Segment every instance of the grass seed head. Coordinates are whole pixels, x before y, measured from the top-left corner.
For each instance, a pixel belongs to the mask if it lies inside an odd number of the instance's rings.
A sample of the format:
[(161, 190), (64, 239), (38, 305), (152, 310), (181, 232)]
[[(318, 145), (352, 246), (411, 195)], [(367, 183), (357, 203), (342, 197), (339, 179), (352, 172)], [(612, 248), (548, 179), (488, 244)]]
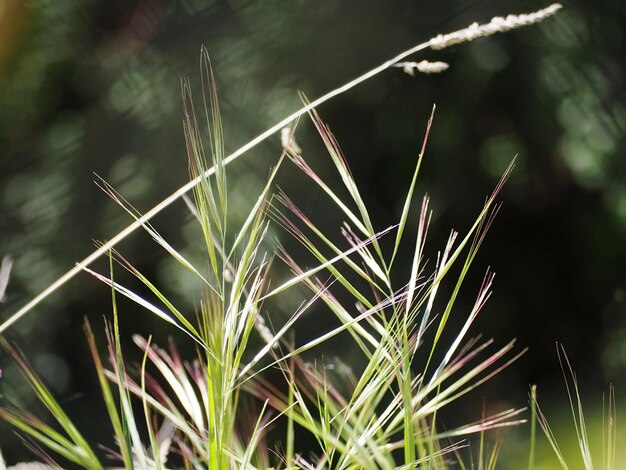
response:
[(495, 16), (488, 23), (480, 25), (477, 21), (464, 29), (447, 34), (440, 34), (434, 37), (430, 41), (430, 48), (438, 50), (491, 35), (500, 32), (504, 32), (539, 22), (559, 11), (563, 6), (557, 2), (543, 9), (527, 14), (521, 14), (517, 15), (511, 14), (504, 17)]

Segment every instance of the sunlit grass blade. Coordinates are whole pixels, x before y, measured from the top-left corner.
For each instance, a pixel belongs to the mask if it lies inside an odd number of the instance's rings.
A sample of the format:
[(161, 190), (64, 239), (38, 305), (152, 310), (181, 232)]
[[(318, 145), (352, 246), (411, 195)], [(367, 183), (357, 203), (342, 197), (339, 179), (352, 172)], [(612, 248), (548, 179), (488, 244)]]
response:
[[(173, 258), (180, 264), (198, 277), (211, 289), (217, 293), (216, 289), (196, 268), (196, 267), (158, 233), (150, 223), (146, 222), (142, 224), (144, 229), (148, 232), (154, 241), (158, 244)], [(121, 195), (110, 185), (98, 176), (99, 180), (95, 182), (105, 193), (136, 220), (140, 220), (142, 215)], [(115, 250), (111, 250), (116, 254), (123, 259)], [(125, 264), (129, 264), (125, 259)]]
[[(513, 159), (503, 174), (491, 195), (486, 201), (482, 210), (465, 236), (454, 250), (451, 250), (455, 235), (451, 236), (444, 252), (444, 260), (440, 264), (432, 284), (426, 309), (417, 337), (421, 340), (433, 303), (433, 297), (437, 290), (437, 286), (460, 255), (465, 246), (473, 239), (462, 269), (455, 286), (453, 292), (439, 321), (431, 349), (429, 358), (426, 363), (423, 374), (426, 373), (440, 338), (456, 300), (459, 291), (470, 267), (498, 210), (498, 206), (490, 212), (495, 204), (495, 199), (510, 175), (516, 159)], [(433, 374), (432, 382), (435, 376)]]
[[(593, 463), (589, 443), (586, 424), (576, 375), (573, 370), (563, 346), (557, 343), (557, 353), (563, 374), (573, 419), (575, 429), (582, 458), (586, 469), (593, 470)], [(570, 389), (570, 379), (572, 383)]]
[[(338, 143), (330, 129), (321, 119), (316, 110), (311, 110), (310, 113), (312, 119), (340, 176), (344, 185), (348, 191), (360, 214), (360, 224), (357, 225), (362, 232), (364, 236), (371, 238), (375, 233), (366, 204), (363, 200), (359, 190)], [(378, 255), (382, 270), (386, 271), (385, 258), (377, 241), (375, 239), (372, 244)], [(331, 192), (329, 194), (333, 201), (337, 202), (340, 198)], [(338, 206), (343, 209), (347, 207), (342, 203)]]
[[(276, 212), (274, 215), (275, 219), (295, 238), (322, 264), (326, 265), (327, 269), (334, 280), (341, 285), (360, 303), (369, 308), (374, 305), (361, 290), (355, 287), (354, 281), (350, 280), (348, 274), (342, 271), (339, 264), (329, 263), (329, 258), (322, 253), (321, 249), (308, 239), (300, 229), (283, 214)], [(377, 284), (374, 278), (361, 268), (349, 256), (343, 256), (344, 252), (322, 236), (322, 241), (347, 265), (370, 285), (374, 289), (384, 293), (382, 288)], [(304, 270), (300, 268), (293, 258), (279, 245), (277, 252), (278, 256), (288, 265), (293, 273), (299, 275), (304, 275)], [(302, 282), (314, 290), (314, 283), (310, 282), (309, 277), (304, 277)], [(301, 213), (303, 222), (308, 226), (307, 218)], [(379, 332), (383, 333), (384, 330), (380, 327)], [(277, 199), (281, 199), (279, 195)], [(297, 210), (294, 205), (294, 210)], [(313, 228), (314, 231), (318, 229)]]
[[(186, 441), (196, 449), (203, 452), (207, 449), (203, 438), (190, 424), (171, 401), (164, 394), (159, 394), (158, 398), (151, 393), (145, 393), (140, 386), (128, 377), (123, 380), (128, 391), (147, 403), (153, 410), (159, 414), (166, 420), (170, 421), (176, 430), (180, 432)], [(106, 373), (107, 378), (117, 384), (118, 382), (118, 376), (114, 372), (107, 370)]]
[[(166, 459), (167, 453), (169, 450), (166, 442), (163, 452), (161, 449), (161, 443), (154, 432), (153, 424), (150, 418), (150, 407), (145, 399), (146, 391), (146, 365), (148, 357), (147, 347), (142, 359), (140, 371), (140, 384), (142, 392), (142, 402), (145, 421), (150, 447), (156, 470), (162, 470), (162, 462)], [(148, 347), (150, 346), (151, 340), (150, 336), (147, 341)]]
[(13, 263), (12, 257), (8, 256), (4, 256), (0, 265), (0, 304), (5, 300), (5, 294), (9, 281), (11, 271)]
[(446, 351), (444, 358), (432, 376), (434, 377), (438, 376), (450, 361), (468, 332), (470, 327), (484, 306), (491, 294), (490, 290), (496, 273), (492, 273), (488, 270), (484, 278), (483, 283), (480, 288), (477, 298), (464, 324), (456, 337)]
[[(53, 452), (73, 463), (83, 467), (88, 468), (74, 443), (64, 437), (35, 417), (23, 410), (18, 409), (0, 408), (0, 417), (20, 431), (26, 434)], [(103, 468), (97, 466), (93, 468)]]
[[(615, 399), (615, 387), (611, 384), (609, 388), (607, 409), (606, 416), (606, 431), (603, 425), (603, 440), (605, 446), (603, 450), (603, 465), (606, 470), (615, 470), (615, 465), (617, 442), (617, 434), (616, 427), (617, 411)], [(604, 420), (604, 413), (603, 415), (603, 422)]]
[[(237, 380), (241, 380), (263, 359), (269, 354), (280, 341), (291, 329), (295, 323), (301, 316), (305, 312), (317, 301), (319, 297), (323, 295), (323, 291), (320, 291), (311, 299), (300, 306), (288, 320), (267, 342), (255, 355), (249, 362), (238, 371)], [(276, 360), (273, 365), (280, 363), (282, 360)]]
[[(205, 246), (212, 270), (213, 277), (216, 281), (220, 279), (220, 261), (215, 242), (217, 240), (221, 240), (221, 246), (224, 247), (224, 232), (221, 226), (222, 218), (216, 203), (212, 184), (205, 166), (206, 156), (196, 117), (192, 96), (191, 85), (187, 79), (182, 82), (183, 106), (184, 117), (183, 127), (187, 149), (188, 161), (191, 178), (199, 182), (192, 188), (204, 237)], [(214, 173), (218, 171), (218, 165), (213, 165)]]
[[(326, 304), (342, 323), (349, 322), (353, 317), (348, 311), (329, 291), (327, 285), (323, 283), (316, 277), (306, 277), (303, 282), (315, 295), (319, 295), (324, 303)], [(368, 357), (370, 354), (369, 350), (362, 341), (363, 340), (375, 347), (379, 347), (379, 341), (364, 328), (357, 323), (350, 331), (359, 346)], [(295, 275), (303, 275), (304, 271), (283, 249), (279, 249), (278, 254), (281, 259), (289, 266)], [(342, 278), (335, 274), (335, 270), (333, 266), (329, 266), (329, 270), (333, 278), (332, 283), (339, 282), (352, 294), (357, 293), (357, 299), (360, 301), (363, 297), (352, 285), (341, 282)], [(385, 335), (385, 327), (371, 316), (372, 322), (371, 324), (381, 336)], [(365, 304), (370, 308), (374, 307), (368, 300)], [(320, 261), (325, 262), (327, 258), (319, 257)]]
[[(274, 198), (292, 213), (328, 247), (337, 255), (341, 254), (342, 250), (338, 247), (317, 227), (312, 222), (282, 191)], [(306, 236), (290, 219), (277, 208), (272, 213), (276, 221), (282, 226), (309, 251), (321, 261), (325, 261), (325, 257), (321, 253), (320, 249), (312, 242)], [(368, 283), (383, 293), (385, 292), (370, 274), (349, 258), (344, 258), (345, 263), (357, 274)], [(334, 277), (348, 289), (354, 296), (367, 305), (370, 302), (362, 296), (362, 294), (349, 284), (344, 274), (337, 269), (331, 271)]]
[[(499, 373), (521, 357), (525, 353), (525, 349), (501, 364), (496, 365), (512, 351), (515, 341), (512, 341), (460, 376), (454, 379), (452, 383), (442, 387), (444, 381), (453, 377), (476, 356), (490, 345), (493, 341), (489, 341), (469, 352), (450, 363), (437, 378), (437, 380), (419, 389), (412, 399), (412, 404), (416, 407), (415, 418), (421, 418), (432, 414), (484, 383)], [(385, 432), (389, 434), (396, 432), (403, 420), (403, 415), (398, 414), (390, 422)], [(432, 392), (436, 392), (434, 397), (426, 399)]]
[(108, 278), (88, 268), (84, 268), (84, 271), (90, 274), (102, 282), (114, 288), (117, 292), (133, 301), (143, 307), (163, 320), (171, 324), (182, 331), (203, 347), (205, 347), (200, 336), (193, 327), (191, 331), (184, 325), (179, 325), (177, 321), (171, 316), (129, 289), (116, 282), (113, 282)]
[[(392, 288), (388, 274), (383, 270), (383, 266), (379, 265), (366, 246), (365, 246), (357, 250), (357, 253), (365, 264), (366, 268), (382, 281), (387, 286), (387, 292), (390, 292)], [(351, 246), (356, 246), (362, 243), (362, 241), (358, 235), (354, 233), (348, 224), (344, 222), (341, 233)]]
[[(298, 355), (316, 346), (325, 342), (352, 327), (357, 323), (400, 300), (403, 294), (399, 293), (396, 297), (384, 299), (381, 303), (353, 318), (349, 321), (309, 341), (303, 345), (291, 351), (283, 356), (279, 359), (263, 368), (265, 369), (271, 367), (279, 362)], [(250, 370), (252, 366), (246, 366), (239, 374), (239, 378), (241, 378), (247, 374)], [(260, 373), (262, 369), (255, 372)], [(264, 351), (267, 347), (269, 346), (265, 346)]]
[(84, 328), (100, 386), (102, 394), (113, 429), (115, 435), (117, 440), (125, 467), (132, 468), (133, 464), (132, 452), (132, 448), (129, 444), (125, 430), (111, 389), (95, 343), (95, 339), (89, 322), (85, 319)]
[[(411, 272), (407, 290), (406, 312), (405, 315), (410, 315), (410, 311), (413, 306), (413, 302), (418, 284), (420, 273), (422, 270), (423, 252), (427, 235), (431, 214), (427, 215), (428, 211), (429, 197), (424, 197), (420, 213), (417, 235), (411, 268)], [(418, 337), (417, 343), (419, 344), (419, 340), (424, 331), (429, 319), (429, 307), (423, 315), (422, 324)], [(395, 243), (400, 243), (398, 238)], [(435, 292), (431, 295), (434, 299)], [(434, 285), (433, 290), (438, 288)]]
[(462, 436), (482, 433), (486, 431), (506, 427), (515, 426), (528, 422), (523, 418), (516, 418), (527, 409), (525, 407), (520, 409), (511, 409), (500, 412), (490, 416), (485, 417), (479, 421), (461, 426), (457, 428), (446, 431), (441, 431), (430, 436), (434, 439), (439, 440)]
[(564, 470), (570, 470), (565, 460), (564, 455), (559, 446), (556, 438), (545, 416), (541, 410), (540, 406), (537, 403), (536, 407), (537, 419), (539, 424), (543, 431), (559, 462)]
[[(291, 414), (287, 414), (287, 429), (285, 438), (286, 442), (285, 459), (286, 468), (289, 469), (293, 467), (295, 459), (295, 441), (294, 420)], [(286, 409), (291, 409), (294, 405), (294, 394), (292, 388), (289, 387), (286, 404)], [(288, 363), (289, 370), (288, 371), (288, 377), (293, 377), (294, 373), (294, 361), (290, 360)]]
[(102, 465), (91, 447), (50, 391), (37, 376), (24, 357), (19, 351), (11, 346), (4, 338), (0, 338), (0, 343), (9, 353), (19, 368), (21, 373), (35, 393), (37, 397), (64, 431), (67, 437), (48, 426), (30, 413), (0, 407), (0, 416), (50, 449), (55, 452), (82, 467), (96, 470), (101, 469)]
[(265, 401), (261, 409), (257, 420), (251, 433), (251, 438), (247, 444), (243, 457), (239, 464), (243, 468), (249, 468), (250, 463), (255, 452), (265, 432), (267, 425), (268, 424), (263, 422), (266, 421), (266, 416), (267, 401)]
[[(210, 143), (213, 166), (216, 168), (215, 172), (216, 188), (222, 216), (222, 225), (224, 233), (227, 227), (227, 223), (226, 219), (228, 210), (227, 181), (227, 176), (224, 161), (224, 152), (223, 133), (216, 84), (207, 49), (202, 46), (200, 57), (200, 66), (202, 90), (202, 96), (204, 107), (205, 119)], [(225, 238), (225, 232), (222, 237)]]
[(494, 444), (488, 459), (483, 466), (484, 470), (496, 470), (496, 466), (498, 458), (502, 444), (502, 440), (499, 438), (497, 438)]
[(537, 413), (537, 389), (536, 385), (532, 385), (529, 396), (530, 400), (529, 402), (531, 411), (530, 426), (529, 451), (529, 464), (528, 466), (529, 470), (534, 470), (535, 464), (536, 433)]
[(121, 412), (121, 421), (123, 437), (126, 441), (125, 445), (132, 449), (133, 457), (133, 462), (130, 467), (134, 469), (135, 463), (141, 470), (146, 469), (146, 462), (141, 440), (139, 436), (139, 432), (136, 425), (134, 412), (130, 397), (130, 393), (126, 386), (126, 365), (123, 359), (119, 329), (119, 320), (117, 304), (113, 265), (113, 257), (111, 253), (109, 261), (112, 311), (113, 315), (113, 322), (112, 329), (110, 325), (105, 329), (107, 336), (110, 359), (114, 372), (117, 376), (118, 396)]
[[(390, 270), (394, 262), (404, 233), (404, 229), (407, 221), (419, 172), (423, 158), (425, 154), (426, 146), (432, 125), (436, 108), (434, 104), (427, 125), (425, 135), (423, 140), (422, 147), (417, 160), (416, 165), (408, 191), (405, 200), (399, 223), (393, 252), (388, 266)], [(422, 239), (418, 234), (418, 240)]]
[(235, 251), (244, 238), (258, 223), (254, 224), (255, 219), (259, 219), (260, 212), (264, 209), (267, 202), (267, 197), (272, 186), (274, 179), (278, 172), (284, 159), (284, 155), (281, 155), (277, 163), (273, 168), (267, 181), (265, 186), (260, 195), (259, 195), (255, 204), (249, 213), (245, 221), (238, 231), (235, 239), (233, 242), (229, 253), (226, 259), (231, 259)]
[(264, 296), (263, 298), (268, 298), (276, 295), (281, 292), (302, 282), (303, 280), (316, 274), (320, 271), (347, 257), (372, 241), (385, 235), (395, 228), (395, 226), (391, 226), (386, 229), (373, 235), (372, 237), (365, 240), (361, 243), (351, 248), (321, 264), (309, 270), (298, 276), (296, 276), (286, 281)]
[[(300, 382), (296, 380), (291, 381), (296, 388), (293, 393), (315, 404), (313, 413), (317, 412), (319, 418), (310, 421), (316, 426), (314, 432), (318, 439), (323, 455), (318, 464), (324, 463), (335, 468), (345, 468), (344, 465), (357, 462), (361, 468), (393, 468), (392, 461), (385, 451), (379, 447), (375, 441), (365, 436), (361, 431), (358, 421), (345, 419), (346, 401), (328, 380), (326, 372), (320, 372), (314, 367), (308, 367), (294, 357), (304, 379)], [(337, 447), (337, 439), (341, 440), (343, 449)], [(304, 402), (298, 402), (302, 405), (307, 406)]]
[(194, 426), (200, 434), (204, 433), (207, 425), (206, 423), (202, 405), (198, 399), (198, 395), (188, 377), (184, 369), (183, 364), (160, 349), (151, 345), (145, 340), (139, 336), (135, 336), (134, 341), (157, 368), (164, 378), (166, 383), (172, 388), (173, 395), (183, 407), (188, 414)]
[[(525, 348), (501, 364), (496, 367), (490, 372), (478, 379), (477, 378), (479, 374), (487, 369), (501, 359), (511, 351), (515, 341), (515, 339), (508, 344), (481, 364), (472, 369), (460, 378), (453, 384), (448, 386), (445, 390), (437, 395), (435, 399), (425, 405), (420, 412), (433, 412), (440, 409), (464, 395), (470, 392), (500, 373), (516, 361), (527, 352), (527, 348)], [(453, 394), (451, 393), (459, 389), (457, 393)]]
[[(578, 384), (578, 380), (563, 346), (557, 343), (557, 355), (562, 369), (572, 416), (573, 426), (576, 436), (583, 467), (587, 470), (593, 470), (594, 466), (583, 407)], [(607, 440), (602, 447), (603, 469), (614, 469), (616, 444), (615, 439), (615, 419), (614, 388), (609, 386), (609, 414), (608, 419), (606, 432)], [(567, 470), (569, 468), (566, 456), (562, 451), (544, 413), (541, 410), (534, 397), (537, 420), (541, 428), (563, 469)]]
[(290, 155), (291, 160), (302, 172), (316, 183), (331, 199), (337, 206), (348, 218), (351, 223), (366, 237), (370, 237), (369, 231), (360, 219), (342, 200), (308, 164), (300, 155)]

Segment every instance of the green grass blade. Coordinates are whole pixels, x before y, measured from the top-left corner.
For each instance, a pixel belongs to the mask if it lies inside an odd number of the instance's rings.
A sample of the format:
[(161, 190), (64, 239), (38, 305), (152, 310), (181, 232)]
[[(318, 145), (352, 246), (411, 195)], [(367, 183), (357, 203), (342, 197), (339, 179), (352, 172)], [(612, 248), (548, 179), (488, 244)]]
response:
[(530, 440), (529, 444), (530, 448), (529, 453), (529, 464), (528, 466), (529, 470), (534, 470), (535, 466), (535, 457), (536, 435), (537, 409), (537, 388), (536, 384), (531, 386), (530, 399), (531, 417), (530, 424)]
[(95, 367), (106, 408), (113, 427), (114, 435), (116, 436), (124, 464), (126, 468), (132, 468), (133, 464), (132, 457), (132, 449), (128, 444), (121, 420), (118, 411), (117, 405), (115, 401), (99, 355), (97, 349), (94, 336), (89, 322), (85, 318), (84, 328), (90, 350)]
[[(405, 199), (396, 237), (394, 245), (394, 249), (389, 264), (389, 269), (391, 269), (396, 257), (402, 238), (409, 213), (414, 191), (422, 161), (425, 153), (426, 146), (432, 125), (436, 108), (434, 104), (428, 121), (425, 134), (414, 172), (412, 178), (410, 186)], [(418, 241), (420, 238), (418, 235)]]
[[(0, 338), (0, 343), (9, 353), (17, 364), (22, 374), (40, 401), (51, 414), (55, 420), (67, 434), (67, 438), (42, 423), (36, 426), (35, 417), (21, 417), (15, 414), (7, 413), (4, 409), (2, 415), (5, 419), (9, 418), (11, 423), (36, 438), (45, 445), (49, 447), (51, 443), (56, 443), (53, 450), (57, 451), (62, 447), (67, 454), (73, 455), (73, 461), (88, 468), (101, 469), (102, 465), (91, 447), (55, 398), (49, 390), (37, 376), (20, 352), (8, 344), (4, 338)], [(38, 439), (44, 436), (44, 440)]]

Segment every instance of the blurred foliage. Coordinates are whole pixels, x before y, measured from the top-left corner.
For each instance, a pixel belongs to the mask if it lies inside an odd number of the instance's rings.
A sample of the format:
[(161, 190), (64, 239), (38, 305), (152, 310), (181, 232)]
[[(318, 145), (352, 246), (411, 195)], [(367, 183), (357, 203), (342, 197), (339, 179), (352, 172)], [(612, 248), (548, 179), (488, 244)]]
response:
[[(198, 84), (198, 53), (201, 43), (209, 49), (218, 83), (228, 151), (233, 150), (300, 106), (298, 89), (312, 99), (423, 39), (496, 15), (534, 10), (545, 5), (534, 1), (381, 1), (139, 0), (112, 2), (93, 0), (0, 0), (0, 255), (11, 254), (16, 260), (1, 316), (6, 317), (93, 249), (90, 240), (111, 237), (131, 220), (93, 184), (93, 172), (101, 176), (144, 212), (187, 180), (187, 170), (180, 111), (180, 76), (188, 75)], [(502, 196), (505, 203), (481, 258), (498, 272), (495, 292), (478, 328), (502, 341), (515, 336), (532, 348), (526, 359), (485, 393), (488, 399), (524, 402), (528, 382), (539, 382), (551, 401), (561, 395), (554, 343), (560, 340), (595, 391), (609, 380), (617, 383), (618, 404), (626, 379), (625, 237), (626, 233), (626, 96), (623, 58), (626, 4), (620, 0), (571, 0), (560, 14), (539, 26), (489, 38), (439, 53), (429, 51), (418, 58), (449, 61), (451, 69), (442, 75), (410, 77), (393, 69), (319, 109), (337, 136), (357, 178), (370, 191), (364, 195), (377, 210), (375, 222), (381, 227), (396, 221), (431, 107), (436, 101), (438, 108), (418, 193), (429, 192), (434, 205), (433, 237), (442, 240), (451, 227), (464, 228), (513, 156), (518, 155), (517, 169)], [(95, 382), (83, 372), (89, 365), (79, 320), (86, 314), (95, 319), (110, 311), (108, 291), (84, 275), (15, 326), (10, 334), (26, 351), (60, 395), (86, 394), (84, 399), (68, 399), (75, 410), (85, 410)], [(143, 233), (123, 243), (120, 250), (142, 270), (161, 281), (192, 309), (194, 289)], [(228, 169), (237, 179), (233, 207), (247, 207), (279, 151), (278, 139), (260, 146)], [(154, 223), (163, 235), (192, 256), (197, 233), (186, 208), (180, 204), (167, 211)], [(299, 179), (286, 176), (279, 183), (302, 207), (338, 233), (322, 197), (309, 194)], [(298, 142), (319, 173), (327, 172), (328, 160), (311, 125), (303, 120), (297, 132)], [(128, 331), (166, 332), (141, 312), (129, 308)], [(3, 394), (19, 393), (18, 386), (2, 379)], [(3, 358), (1, 366), (9, 377), (14, 368)]]

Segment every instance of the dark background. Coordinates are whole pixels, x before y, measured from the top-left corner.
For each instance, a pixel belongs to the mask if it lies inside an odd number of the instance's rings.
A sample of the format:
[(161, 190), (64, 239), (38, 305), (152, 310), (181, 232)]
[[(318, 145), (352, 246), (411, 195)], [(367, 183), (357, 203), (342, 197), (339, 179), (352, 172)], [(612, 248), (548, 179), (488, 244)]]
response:
[[(466, 400), (458, 413), (479, 416), (483, 401), (523, 407), (530, 383), (538, 383), (542, 404), (555, 418), (555, 427), (568, 430), (566, 396), (556, 354), (555, 342), (563, 343), (577, 372), (592, 419), (601, 420), (602, 391), (613, 381), (619, 400), (626, 383), (625, 233), (626, 229), (625, 89), (623, 56), (626, 7), (622, 0), (564, 2), (565, 10), (541, 24), (437, 52), (428, 50), (414, 58), (449, 61), (451, 68), (441, 75), (411, 77), (393, 68), (318, 109), (337, 137), (374, 216), (375, 227), (382, 228), (397, 221), (432, 104), (438, 109), (416, 195), (430, 194), (435, 213), (430, 238), (432, 254), (443, 245), (450, 228), (467, 229), (510, 160), (518, 154), (516, 169), (499, 197), (504, 204), (476, 264), (470, 285), (478, 288), (487, 265), (497, 272), (494, 294), (473, 330), (502, 343), (514, 337), (530, 350), (516, 365)], [(419, 42), (493, 16), (531, 11), (547, 5), (537, 1), (320, 1), (184, 0), (101, 1), (91, 0), (39, 1), (3, 0), (0, 12), (0, 255), (11, 254), (16, 260), (0, 317), (5, 319), (94, 248), (92, 241), (108, 239), (132, 220), (92, 183), (96, 172), (144, 212), (187, 181), (187, 167), (181, 120), (180, 78), (187, 75), (197, 84), (200, 44), (208, 48), (216, 75), (228, 152), (234, 150), (299, 107), (299, 89), (312, 100)], [(103, 315), (110, 315), (110, 291), (87, 275), (81, 275), (8, 331), (89, 435), (105, 443), (109, 439), (97, 393), (82, 329), (85, 315), (98, 330)], [(142, 232), (119, 246), (126, 257), (184, 304), (194, 305), (197, 294), (149, 237)], [(234, 206), (244, 209), (262, 184), (280, 149), (277, 136), (231, 165)], [(155, 226), (176, 246), (193, 252), (196, 233), (184, 205), (176, 204), (156, 219)], [(303, 178), (282, 177), (279, 184), (308, 211), (323, 215), (322, 224), (334, 231), (341, 221), (319, 194), (310, 194)], [(333, 179), (330, 163), (310, 122), (301, 121), (297, 136), (305, 156), (321, 174)], [(125, 303), (124, 332), (154, 333), (159, 339), (175, 334), (145, 313)], [(1, 357), (0, 391), (27, 404), (32, 400), (5, 354)], [(0, 426), (0, 447), (9, 463), (28, 455), (5, 425)], [(508, 456), (526, 455), (521, 436), (506, 441)], [(476, 294), (467, 288), (461, 299), (470, 306)], [(95, 266), (106, 273), (106, 261)]]

